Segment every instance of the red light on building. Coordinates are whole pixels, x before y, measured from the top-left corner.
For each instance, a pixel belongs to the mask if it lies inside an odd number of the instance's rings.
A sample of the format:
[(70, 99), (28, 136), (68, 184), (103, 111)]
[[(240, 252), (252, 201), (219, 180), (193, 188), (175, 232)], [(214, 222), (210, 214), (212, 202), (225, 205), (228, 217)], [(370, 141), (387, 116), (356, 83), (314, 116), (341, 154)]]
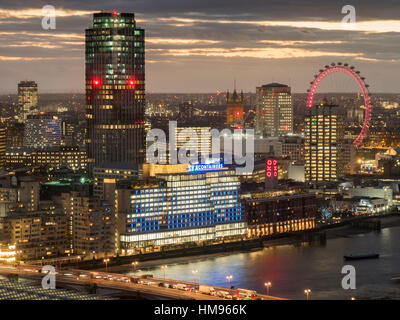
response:
[(236, 116), (238, 116), (239, 117), (241, 113), (239, 112), (241, 111), (236, 111)]
[(112, 15), (117, 16), (118, 14), (118, 12), (117, 11), (113, 11), (112, 14)]
[(101, 82), (100, 79), (97, 78), (92, 80), (92, 85), (96, 87), (100, 86)]
[(127, 82), (128, 85), (133, 87), (134, 85), (135, 87), (136, 83), (135, 79), (128, 79)]

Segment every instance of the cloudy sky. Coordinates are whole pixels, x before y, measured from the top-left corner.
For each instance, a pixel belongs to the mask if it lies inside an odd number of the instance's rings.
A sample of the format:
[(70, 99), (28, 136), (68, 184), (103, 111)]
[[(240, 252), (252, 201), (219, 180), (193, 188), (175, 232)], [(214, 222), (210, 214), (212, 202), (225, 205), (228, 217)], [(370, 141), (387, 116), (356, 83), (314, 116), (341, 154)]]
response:
[[(340, 61), (354, 65), (366, 79), (372, 92), (400, 92), (400, 0), (352, 0), (344, 2), (336, 0), (133, 0), (60, 1), (22, 0), (0, 0), (0, 93), (16, 93), (17, 81), (25, 79), (36, 80), (39, 84), (40, 92), (84, 92), (84, 30), (92, 25), (92, 12), (103, 10), (135, 13), (138, 25), (146, 30), (146, 81), (147, 92), (213, 92), (220, 90), (232, 89), (234, 77), (240, 90), (255, 91), (256, 86), (274, 81), (290, 84), (295, 92), (305, 92), (315, 73), (324, 65)], [(42, 7), (49, 4), (55, 6), (57, 15), (56, 30), (42, 30)], [(330, 91), (353, 90), (351, 80), (339, 77), (325, 82), (323, 90)], [(342, 6), (352, 4), (356, 10), (356, 21), (354, 25), (342, 23)]]

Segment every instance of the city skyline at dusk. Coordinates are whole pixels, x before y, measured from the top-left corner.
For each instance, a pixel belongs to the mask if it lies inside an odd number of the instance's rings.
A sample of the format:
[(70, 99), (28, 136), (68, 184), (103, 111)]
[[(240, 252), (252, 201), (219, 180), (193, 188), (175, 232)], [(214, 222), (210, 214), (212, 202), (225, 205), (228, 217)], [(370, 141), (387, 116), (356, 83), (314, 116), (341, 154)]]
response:
[[(289, 0), (209, 1), (188, 0), (46, 1), (3, 1), (0, 5), (0, 239), (0, 300), (130, 300), (135, 309), (158, 318), (202, 319), (215, 315), (226, 318), (256, 319), (255, 309), (268, 307), (278, 300), (325, 300), (400, 300), (400, 112), (399, 69), (400, 3), (384, 0), (378, 4), (372, 0), (341, 4), (334, 1)], [(264, 300), (260, 305), (248, 300)]]
[[(218, 1), (211, 4), (206, 1), (168, 1), (168, 6), (163, 1), (120, 1), (114, 4), (91, 1), (83, 3), (76, 1), (55, 1), (51, 4), (44, 1), (24, 1), (23, 6), (10, 1), (2, 1), (0, 8), (0, 66), (7, 77), (0, 80), (0, 94), (16, 93), (16, 84), (22, 79), (38, 81), (40, 93), (84, 92), (84, 30), (90, 26), (92, 13), (102, 10), (125, 12), (134, 12), (138, 25), (146, 30), (146, 92), (200, 93), (222, 91), (232, 88), (234, 78), (238, 87), (246, 92), (254, 92), (256, 87), (271, 82), (286, 83), (292, 87), (293, 92), (305, 92), (318, 69), (332, 62), (342, 61), (354, 65), (363, 73), (374, 92), (392, 93), (398, 90), (396, 78), (399, 70), (396, 65), (400, 60), (399, 47), (400, 19), (393, 8), (400, 5), (391, 2), (391, 10), (382, 2), (378, 8), (373, 1), (352, 1), (356, 11), (356, 25), (343, 24), (341, 20), (346, 15), (341, 13), (342, 6), (331, 0), (318, 4), (308, 1), (291, 1), (283, 3), (278, 1), (253, 1), (249, 4), (237, 1)], [(56, 8), (56, 30), (43, 30), (41, 26), (42, 7), (49, 4)], [(354, 91), (355, 87), (339, 86), (335, 91)]]

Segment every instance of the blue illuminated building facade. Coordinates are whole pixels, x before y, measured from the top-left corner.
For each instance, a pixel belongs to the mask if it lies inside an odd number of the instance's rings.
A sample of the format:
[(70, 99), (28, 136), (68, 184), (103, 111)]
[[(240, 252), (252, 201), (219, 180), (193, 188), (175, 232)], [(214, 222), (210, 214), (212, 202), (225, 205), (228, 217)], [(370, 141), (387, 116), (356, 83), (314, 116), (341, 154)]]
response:
[(158, 174), (152, 182), (143, 181), (142, 185), (136, 185), (130, 192), (130, 200), (129, 211), (126, 216), (125, 230), (121, 230), (120, 234), (121, 248), (126, 250), (151, 245), (170, 245), (178, 243), (212, 240), (241, 236), (245, 234), (247, 225), (244, 221), (239, 192), (240, 183), (233, 170), (212, 168), (195, 170), (189, 167), (187, 173), (169, 174)]

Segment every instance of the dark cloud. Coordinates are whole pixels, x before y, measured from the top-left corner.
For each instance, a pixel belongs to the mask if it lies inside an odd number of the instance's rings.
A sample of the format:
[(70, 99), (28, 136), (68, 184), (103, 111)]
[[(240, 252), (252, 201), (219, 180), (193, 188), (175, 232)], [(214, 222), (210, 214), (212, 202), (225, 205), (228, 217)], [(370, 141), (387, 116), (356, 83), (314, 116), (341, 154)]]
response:
[[(4, 17), (1, 10), (25, 10), (31, 8), (39, 9), (45, 5), (52, 4), (58, 9), (93, 11), (104, 10), (136, 13), (138, 25), (146, 29), (147, 89), (151, 91), (168, 92), (203, 92), (232, 87), (232, 78), (237, 77), (238, 83), (244, 90), (253, 91), (256, 85), (272, 80), (290, 83), (296, 92), (305, 91), (315, 72), (322, 66), (333, 61), (348, 61), (358, 67), (368, 79), (373, 91), (398, 92), (398, 78), (400, 58), (400, 26), (398, 32), (384, 32), (348, 31), (337, 28), (326, 30), (311, 25), (316, 21), (339, 23), (342, 19), (341, 8), (348, 2), (299, 0), (284, 1), (248, 0), (206, 0), (200, 1), (178, 0), (80, 1), (2, 0), (0, 5), (0, 71), (8, 76), (0, 78), (0, 92), (15, 92), (17, 82), (22, 79), (30, 78), (38, 81), (42, 92), (84, 91), (84, 29), (91, 25), (91, 15), (57, 17), (57, 30), (41, 30), (41, 16), (24, 19), (18, 16)], [(400, 20), (400, 1), (351, 0), (357, 11), (357, 21), (376, 20)], [(281, 21), (306, 21), (306, 25), (261, 25), (259, 22)], [(218, 53), (227, 52), (226, 56)]]

